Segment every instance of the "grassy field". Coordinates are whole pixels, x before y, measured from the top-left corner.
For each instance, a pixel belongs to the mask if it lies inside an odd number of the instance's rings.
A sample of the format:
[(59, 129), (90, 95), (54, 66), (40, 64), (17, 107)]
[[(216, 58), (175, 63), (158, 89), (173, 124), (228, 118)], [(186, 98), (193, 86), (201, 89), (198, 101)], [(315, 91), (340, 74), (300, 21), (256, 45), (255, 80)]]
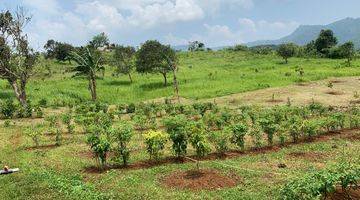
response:
[[(283, 64), (282, 59), (274, 55), (260, 55), (243, 52), (207, 52), (179, 53), (180, 70), (178, 74), (180, 85), (180, 95), (185, 98), (189, 98), (194, 100), (221, 96), (272, 87), (276, 87), (290, 85), (300, 81), (307, 81), (325, 79), (329, 77), (352, 76), (360, 75), (360, 61), (354, 61), (351, 67), (345, 67), (344, 60), (318, 59), (292, 58), (288, 64)], [(37, 102), (41, 99), (47, 99), (50, 105), (60, 106), (76, 102), (90, 99), (87, 80), (80, 78), (71, 78), (72, 73), (67, 73), (69, 67), (67, 63), (61, 64), (50, 61), (42, 61), (39, 65), (43, 73), (50, 69), (51, 73), (32, 79), (28, 86), (28, 95), (33, 102)], [(113, 69), (108, 65), (104, 79), (98, 79), (98, 95), (100, 101), (114, 104), (136, 102), (163, 97), (169, 97), (174, 93), (171, 84), (171, 74), (167, 75), (170, 83), (168, 87), (164, 87), (162, 81), (162, 76), (157, 74), (141, 75), (134, 73), (134, 83), (130, 85), (127, 76), (116, 77), (112, 77)], [(0, 85), (1, 90), (0, 95), (1, 99), (13, 97), (12, 91), (6, 82), (2, 81)], [(297, 66), (304, 69), (304, 76), (300, 76), (296, 70)]]

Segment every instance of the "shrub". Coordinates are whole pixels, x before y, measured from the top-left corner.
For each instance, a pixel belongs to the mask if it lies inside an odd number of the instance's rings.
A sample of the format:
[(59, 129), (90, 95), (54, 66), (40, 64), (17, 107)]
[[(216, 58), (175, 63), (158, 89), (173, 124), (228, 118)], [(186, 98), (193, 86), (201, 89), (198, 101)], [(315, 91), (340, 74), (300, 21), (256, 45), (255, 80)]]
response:
[(45, 120), (48, 124), (49, 129), (48, 132), (50, 134), (56, 134), (56, 130), (58, 125), (58, 116), (54, 115), (50, 115), (50, 116), (45, 117)]
[(34, 107), (35, 114), (37, 118), (42, 118), (44, 114), (43, 111), (39, 105)]
[(130, 151), (128, 147), (128, 143), (129, 143), (133, 135), (133, 128), (130, 124), (123, 122), (121, 124), (115, 127), (112, 131), (115, 141), (117, 144), (116, 149), (117, 153), (121, 156), (123, 163), (124, 166), (126, 166), (130, 157)]
[(210, 136), (210, 140), (213, 144), (214, 145), (216, 150), (219, 155), (224, 155), (229, 148), (229, 144), (231, 137), (231, 130), (228, 128), (226, 128), (222, 131), (216, 131), (212, 132)]
[(6, 101), (2, 101), (0, 107), (1, 114), (6, 118), (12, 118), (16, 110), (16, 107), (12, 99), (7, 99)]
[(150, 131), (144, 135), (146, 147), (148, 153), (150, 157), (150, 159), (159, 160), (160, 156), (161, 156), (161, 152), (165, 147), (165, 145), (168, 139), (168, 137), (164, 132), (160, 131)]
[(289, 124), (289, 133), (294, 143), (296, 143), (301, 136), (301, 130), (302, 120), (299, 116), (295, 115), (291, 117), (288, 122)]
[(232, 142), (238, 146), (242, 151), (245, 149), (245, 137), (248, 131), (248, 127), (244, 124), (236, 124), (231, 127), (232, 133)]
[(204, 125), (200, 122), (192, 122), (188, 124), (187, 129), (189, 136), (190, 142), (193, 147), (195, 149), (197, 157), (202, 157), (208, 154), (211, 150), (210, 146), (207, 140)]
[(178, 115), (176, 116), (169, 117), (165, 119), (164, 119), (163, 123), (164, 123), (166, 130), (166, 131), (169, 135), (169, 136), (173, 143), (172, 147), (175, 154), (179, 159), (181, 156), (185, 156), (187, 152), (188, 136), (186, 131), (186, 127), (187, 119), (182, 115)]
[(60, 146), (62, 143), (62, 133), (60, 129), (58, 127), (56, 130), (55, 144), (56, 146)]
[(4, 127), (10, 127), (11, 123), (12, 122), (8, 119), (4, 121)]
[(72, 117), (71, 113), (66, 113), (62, 115), (62, 122), (66, 125), (67, 131), (69, 134), (73, 134), (74, 132), (75, 127), (72, 123)]
[(42, 98), (43, 99), (41, 99), (38, 101), (38, 105), (42, 107), (46, 107), (47, 105), (47, 100)]
[(134, 113), (136, 109), (136, 107), (134, 103), (129, 104), (126, 108), (126, 113), (130, 114), (128, 113)]
[(100, 169), (104, 169), (102, 168), (106, 165), (107, 155), (108, 151), (109, 153), (110, 147), (110, 143), (105, 135), (100, 132), (96, 132), (94, 133), (90, 133), (87, 138), (87, 142), (90, 146), (91, 149), (97, 160), (98, 165)]
[(319, 130), (319, 121), (315, 119), (316, 120), (312, 119), (314, 120), (305, 120), (302, 125), (301, 128), (302, 131), (306, 137), (310, 140), (315, 136), (318, 134)]
[(273, 145), (273, 139), (274, 135), (278, 128), (278, 125), (275, 124), (273, 120), (269, 117), (267, 118), (263, 118), (259, 120), (260, 125), (267, 136), (268, 143), (270, 146)]
[(25, 130), (25, 134), (32, 139), (36, 147), (39, 147), (40, 137), (42, 133), (42, 128), (44, 128), (40, 125), (34, 125), (27, 127)]
[(262, 134), (261, 129), (258, 124), (255, 124), (251, 127), (249, 135), (250, 134), (251, 135), (253, 143), (255, 146), (255, 148), (260, 148), (262, 145)]

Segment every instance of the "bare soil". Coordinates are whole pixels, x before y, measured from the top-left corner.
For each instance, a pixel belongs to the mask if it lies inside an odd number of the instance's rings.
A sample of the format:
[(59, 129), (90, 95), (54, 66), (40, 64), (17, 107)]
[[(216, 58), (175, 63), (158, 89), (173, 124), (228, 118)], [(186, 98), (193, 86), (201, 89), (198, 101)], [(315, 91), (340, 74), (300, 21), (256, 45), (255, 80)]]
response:
[(317, 152), (291, 152), (293, 153), (289, 153), (288, 156), (292, 158), (299, 158), (311, 161), (320, 161), (327, 157), (327, 155), (323, 153)]
[(237, 186), (241, 182), (241, 178), (237, 177), (234, 175), (231, 176), (225, 175), (215, 170), (211, 169), (203, 169), (198, 171), (197, 170), (183, 171), (177, 171), (161, 179), (161, 183), (165, 186), (169, 188), (184, 189), (195, 191), (202, 190), (218, 190), (224, 188), (229, 188)]
[(337, 188), (336, 191), (324, 199), (327, 200), (359, 200), (360, 198), (360, 188), (354, 189), (348, 190), (350, 191), (344, 192), (341, 188)]

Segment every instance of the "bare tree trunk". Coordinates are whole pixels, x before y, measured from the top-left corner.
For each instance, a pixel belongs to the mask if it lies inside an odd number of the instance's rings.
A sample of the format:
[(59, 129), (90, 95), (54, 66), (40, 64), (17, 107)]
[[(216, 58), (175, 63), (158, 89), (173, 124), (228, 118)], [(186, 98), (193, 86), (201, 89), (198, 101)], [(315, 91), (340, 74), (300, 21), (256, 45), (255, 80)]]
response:
[(176, 73), (176, 67), (173, 67), (173, 81), (175, 93), (176, 97), (178, 101), (179, 104), (180, 102), (179, 91), (177, 78)]
[(22, 82), (21, 86), (19, 87), (17, 82), (15, 81), (10, 81), (9, 79), (9, 82), (13, 89), (15, 95), (17, 99), (21, 104), (23, 107), (27, 106), (27, 98), (25, 88), (26, 82)]
[(131, 73), (128, 74), (131, 84), (133, 82), (132, 78)]
[(166, 73), (162, 73), (164, 80), (164, 86), (167, 86), (167, 78)]
[(94, 100), (95, 102), (97, 98), (96, 89), (96, 81), (95, 77), (91, 77), (89, 81), (89, 87), (91, 94), (93, 102)]

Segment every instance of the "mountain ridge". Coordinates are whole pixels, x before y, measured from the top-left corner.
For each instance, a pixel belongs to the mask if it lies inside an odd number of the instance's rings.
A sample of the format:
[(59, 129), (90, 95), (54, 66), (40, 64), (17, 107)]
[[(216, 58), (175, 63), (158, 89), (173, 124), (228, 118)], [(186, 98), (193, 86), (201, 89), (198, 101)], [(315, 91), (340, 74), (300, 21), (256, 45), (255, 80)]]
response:
[(292, 42), (299, 45), (304, 45), (317, 38), (319, 34), (322, 29), (329, 29), (333, 30), (334, 34), (338, 39), (339, 44), (346, 43), (344, 42), (350, 41), (354, 42), (356, 48), (360, 48), (360, 18), (352, 18), (348, 17), (334, 22), (326, 25), (300, 25), (294, 32), (289, 35), (276, 40), (260, 40), (252, 42), (246, 43), (244, 44), (248, 46), (267, 45), (273, 44), (278, 45), (283, 43), (287, 43)]

